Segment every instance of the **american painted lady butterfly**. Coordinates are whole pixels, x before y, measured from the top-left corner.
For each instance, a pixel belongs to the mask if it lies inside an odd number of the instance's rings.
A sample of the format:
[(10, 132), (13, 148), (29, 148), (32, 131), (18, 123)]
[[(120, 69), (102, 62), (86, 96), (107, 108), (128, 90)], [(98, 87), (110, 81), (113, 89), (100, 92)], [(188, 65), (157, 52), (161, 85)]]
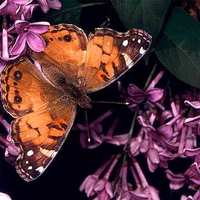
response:
[[(31, 52), (29, 56), (24, 56), (20, 58), (13, 63), (6, 66), (2, 73), (1, 81), (2, 85), (2, 101), (5, 108), (15, 119), (11, 125), (11, 131), (12, 137), (16, 145), (19, 146), (20, 153), (16, 161), (16, 169), (19, 174), (24, 180), (29, 181), (33, 180), (42, 174), (58, 152), (67, 137), (75, 119), (77, 106), (91, 108), (90, 99), (87, 94), (97, 91), (109, 85), (133, 66), (147, 51), (151, 43), (151, 36), (143, 30), (137, 29), (132, 29), (124, 33), (120, 33), (111, 29), (105, 28), (100, 28), (96, 29), (94, 34), (90, 34), (88, 39), (83, 31), (74, 25), (62, 24), (49, 27), (48, 31), (42, 35), (47, 44), (45, 51), (39, 53)], [(39, 63), (41, 70), (35, 67), (35, 63)]]

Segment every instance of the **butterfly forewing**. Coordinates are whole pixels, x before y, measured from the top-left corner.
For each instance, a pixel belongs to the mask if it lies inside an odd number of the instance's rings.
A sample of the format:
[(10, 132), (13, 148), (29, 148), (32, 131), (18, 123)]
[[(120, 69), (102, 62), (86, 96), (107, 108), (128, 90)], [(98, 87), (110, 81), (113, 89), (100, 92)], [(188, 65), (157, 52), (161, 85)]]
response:
[(118, 32), (110, 29), (104, 28), (96, 29), (95, 33), (90, 35), (87, 48), (86, 60), (85, 65), (85, 69), (81, 72), (87, 89), (88, 93), (96, 91), (101, 89), (105, 87), (110, 84), (118, 78), (133, 66), (146, 52), (150, 46), (151, 42), (151, 36), (143, 30), (139, 29), (132, 29), (127, 32), (123, 33)]

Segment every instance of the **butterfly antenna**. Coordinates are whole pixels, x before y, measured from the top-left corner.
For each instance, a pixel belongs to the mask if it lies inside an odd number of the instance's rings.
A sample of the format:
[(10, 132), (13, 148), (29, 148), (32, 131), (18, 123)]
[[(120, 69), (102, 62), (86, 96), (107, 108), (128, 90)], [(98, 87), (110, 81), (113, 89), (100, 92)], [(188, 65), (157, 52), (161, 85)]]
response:
[(89, 128), (88, 121), (87, 109), (86, 108), (84, 109), (85, 113), (85, 120), (87, 129), (88, 141), (89, 143), (91, 141), (90, 132)]
[(112, 104), (125, 105), (129, 105), (129, 102), (122, 102), (108, 101), (91, 101), (91, 103), (96, 103), (100, 104), (98, 103), (103, 104)]

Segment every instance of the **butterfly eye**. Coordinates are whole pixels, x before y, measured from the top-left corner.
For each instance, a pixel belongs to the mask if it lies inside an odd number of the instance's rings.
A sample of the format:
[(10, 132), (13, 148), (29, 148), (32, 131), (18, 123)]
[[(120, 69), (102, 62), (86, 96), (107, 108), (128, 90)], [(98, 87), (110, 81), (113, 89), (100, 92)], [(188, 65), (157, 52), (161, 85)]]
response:
[(70, 42), (72, 39), (70, 35), (65, 35), (64, 37), (65, 41)]

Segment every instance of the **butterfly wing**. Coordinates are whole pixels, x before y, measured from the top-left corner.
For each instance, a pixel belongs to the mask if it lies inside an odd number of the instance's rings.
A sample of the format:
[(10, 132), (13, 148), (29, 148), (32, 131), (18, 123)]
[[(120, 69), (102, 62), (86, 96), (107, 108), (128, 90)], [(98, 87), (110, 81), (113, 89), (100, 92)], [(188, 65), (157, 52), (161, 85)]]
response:
[(68, 105), (58, 106), (52, 103), (52, 105), (47, 108), (46, 107), (42, 108), (35, 112), (33, 112), (18, 118), (12, 122), (12, 135), (15, 142), (20, 148), (20, 154), (17, 159), (16, 163), (16, 167), (17, 171), (22, 178), (27, 181), (31, 181), (39, 177), (45, 170), (54, 158), (58, 152), (66, 138), (73, 124), (76, 112), (76, 105)]
[(123, 33), (118, 32), (111, 29), (103, 28), (97, 28), (94, 34), (90, 34), (88, 41), (86, 59), (85, 64), (85, 68), (79, 70), (79, 74), (86, 86), (88, 93), (96, 91), (101, 89), (105, 87), (110, 84), (118, 78), (133, 66), (146, 52), (150, 46), (151, 42), (151, 36), (143, 30), (137, 29), (132, 29), (127, 32)]
[[(47, 83), (39, 72), (33, 64), (29, 60), (23, 57), (13, 63), (6, 66), (1, 75), (1, 85), (2, 101), (5, 108), (13, 117), (18, 117), (33, 111), (33, 110), (37, 109), (41, 106), (48, 103), (46, 100), (48, 98), (50, 101), (49, 89), (56, 90)], [(52, 95), (51, 98), (55, 98)]]
[(31, 62), (24, 58), (18, 60), (4, 69), (2, 73), (1, 83), (2, 91), (2, 101), (7, 111), (17, 118), (12, 122), (11, 131), (12, 137), (15, 143), (20, 149), (19, 155), (16, 162), (16, 168), (21, 177), (27, 181), (33, 180), (39, 176), (46, 168), (55, 156), (68, 134), (70, 130), (74, 120), (76, 112), (76, 105), (71, 100), (67, 101), (65, 95), (65, 101), (62, 100), (62, 96), (63, 92), (58, 88), (56, 88), (43, 77), (40, 72)]
[(47, 45), (44, 51), (44, 52), (37, 53), (32, 51), (32, 55), (33, 59), (40, 63), (42, 67), (46, 65), (47, 62), (55, 66), (64, 73), (69, 82), (71, 82), (78, 78), (78, 69), (85, 63), (85, 59), (87, 44), (87, 38), (83, 30), (74, 25), (68, 24), (62, 24), (58, 25), (55, 25), (50, 27), (49, 29), (46, 33), (42, 34), (42, 36), (46, 42)]

